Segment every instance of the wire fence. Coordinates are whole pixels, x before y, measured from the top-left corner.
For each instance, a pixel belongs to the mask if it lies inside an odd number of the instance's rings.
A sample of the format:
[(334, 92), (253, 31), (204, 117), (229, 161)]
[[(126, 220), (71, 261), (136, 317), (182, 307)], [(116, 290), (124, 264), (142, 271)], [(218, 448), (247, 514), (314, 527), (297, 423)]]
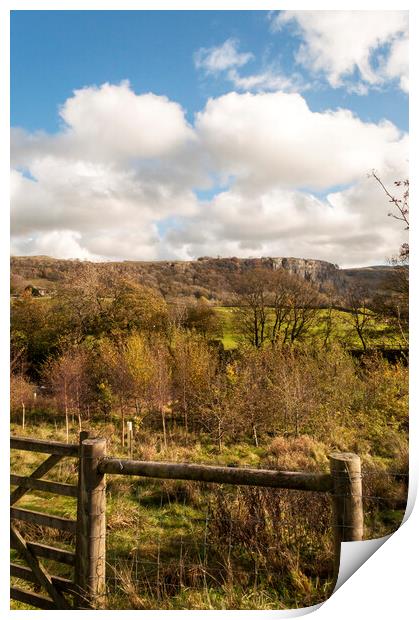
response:
[[(296, 595), (311, 585), (311, 601), (317, 600), (313, 588), (324, 601), (325, 585), (333, 583), (333, 533), (331, 500), (329, 494), (254, 487), (231, 487), (227, 485), (205, 485), (172, 481), (161, 484), (158, 491), (153, 483), (151, 494), (149, 483), (131, 484), (131, 494), (138, 502), (138, 520), (122, 533), (119, 529), (109, 532), (107, 549), (108, 587), (111, 598), (125, 608), (143, 605), (152, 598), (159, 600), (178, 597), (184, 590), (223, 591), (229, 587), (238, 588), (242, 593), (272, 588), (280, 592), (294, 587)], [(402, 519), (407, 497), (408, 473), (394, 471), (366, 471), (362, 474), (365, 539), (380, 537), (397, 529)], [(191, 485), (199, 488), (194, 495)]]
[[(107, 586), (110, 608), (120, 609), (157, 607), (165, 608), (173, 604), (187, 606), (237, 606), (241, 601), (231, 598), (231, 592), (238, 592), (244, 600), (253, 593), (278, 593), (268, 603), (278, 606), (291, 605), (293, 596), (303, 606), (324, 600), (327, 587), (333, 583), (333, 539), (332, 502), (328, 493), (169, 480), (155, 480), (122, 476), (108, 478), (107, 500)], [(409, 477), (407, 472), (364, 467), (362, 474), (364, 522), (364, 539), (380, 537), (395, 531), (401, 522), (406, 503)], [(29, 524), (20, 524), (26, 531), (28, 538), (68, 549), (74, 542), (69, 533), (64, 540), (62, 532)], [(44, 510), (46, 499), (42, 492), (36, 492), (40, 504), (32, 497), (32, 509)], [(58, 473), (64, 479), (73, 478), (76, 472), (64, 466)], [(191, 593), (199, 594), (199, 603), (191, 599)], [(215, 592), (219, 598), (218, 604), (214, 599)], [(61, 516), (71, 516), (65, 510)], [(226, 602), (226, 591), (230, 599)]]

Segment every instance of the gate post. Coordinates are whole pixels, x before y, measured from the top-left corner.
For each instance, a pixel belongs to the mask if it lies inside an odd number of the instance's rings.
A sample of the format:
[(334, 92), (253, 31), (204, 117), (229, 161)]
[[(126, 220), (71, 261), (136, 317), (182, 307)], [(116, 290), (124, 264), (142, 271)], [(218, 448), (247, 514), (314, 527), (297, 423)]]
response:
[(334, 552), (334, 573), (336, 582), (339, 571), (341, 547), (341, 542), (352, 541), (360, 541), (363, 537), (363, 516), (361, 462), (360, 457), (352, 453), (334, 453), (329, 456), (330, 462), (330, 470), (333, 484), (332, 488), (333, 510)]
[(106, 485), (105, 476), (97, 471), (98, 462), (106, 455), (106, 439), (85, 439), (81, 436), (79, 467), (78, 516), (77, 516), (75, 581), (78, 587), (81, 606), (99, 609), (105, 607), (105, 579), (106, 547), (105, 543), (106, 527), (105, 517), (106, 503)]

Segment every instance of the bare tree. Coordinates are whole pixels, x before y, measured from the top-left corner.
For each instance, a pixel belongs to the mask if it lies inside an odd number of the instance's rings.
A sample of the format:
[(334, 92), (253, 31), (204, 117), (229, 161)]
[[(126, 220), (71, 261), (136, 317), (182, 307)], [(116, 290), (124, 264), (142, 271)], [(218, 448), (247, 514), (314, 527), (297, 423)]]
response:
[(334, 307), (336, 304), (336, 293), (334, 289), (331, 285), (326, 285), (323, 290), (324, 306), (322, 310), (323, 313), (319, 323), (321, 327), (321, 335), (323, 342), (323, 348), (327, 349), (331, 346), (335, 328), (335, 323)]
[(348, 313), (346, 313), (346, 320), (352, 327), (355, 331), (365, 352), (367, 349), (367, 339), (370, 325), (374, 318), (373, 312), (372, 312), (370, 307), (371, 303), (367, 291), (361, 287), (352, 287), (349, 291), (347, 296), (348, 306)]
[[(398, 255), (389, 260), (393, 268), (383, 285), (383, 291), (374, 296), (373, 305), (374, 312), (389, 325), (398, 329), (404, 344), (408, 346), (409, 306), (409, 245), (406, 241), (400, 246)], [(394, 210), (389, 212), (388, 216), (404, 223), (405, 230), (409, 230), (409, 179), (398, 180), (394, 182), (394, 186), (403, 193), (398, 195), (387, 188), (375, 171), (370, 174), (382, 188)]]
[(310, 327), (317, 319), (320, 296), (316, 287), (311, 283), (296, 277), (289, 281), (288, 302), (289, 314), (285, 323), (283, 342), (293, 344), (295, 341), (300, 340), (306, 335)]
[(258, 348), (263, 345), (268, 336), (267, 332), (269, 308), (272, 302), (272, 273), (266, 269), (257, 269), (240, 274), (233, 283), (233, 287), (235, 294), (235, 308), (234, 321), (238, 329), (243, 335), (246, 341)]
[(265, 342), (269, 341), (274, 345), (279, 342), (291, 344), (304, 337), (307, 331), (316, 318), (320, 299), (319, 290), (311, 283), (282, 269), (271, 271), (267, 269), (257, 269), (247, 273), (241, 274), (235, 283), (236, 300), (237, 306), (235, 310), (235, 323), (247, 342), (258, 348), (262, 347)]
[(274, 318), (271, 328), (270, 340), (273, 345), (278, 342), (281, 334), (281, 329), (287, 325), (291, 315), (291, 299), (290, 292), (293, 286), (293, 281), (295, 277), (284, 270), (275, 271), (272, 280), (272, 303)]
[(387, 215), (405, 223), (406, 230), (409, 230), (409, 179), (398, 180), (393, 183), (398, 188), (402, 188), (403, 192), (401, 196), (397, 197), (394, 193), (391, 193), (375, 171), (373, 169), (371, 175), (378, 183), (382, 188), (387, 196), (391, 205), (395, 206), (396, 212), (390, 211)]
[(231, 377), (223, 370), (219, 369), (211, 381), (211, 389), (208, 393), (208, 398), (201, 404), (200, 411), (200, 422), (203, 427), (215, 440), (217, 444), (219, 453), (221, 453), (224, 439), (227, 434), (234, 426), (237, 412), (232, 405), (231, 393), (232, 393)]
[(270, 347), (262, 349), (252, 348), (244, 351), (241, 357), (235, 364), (233, 368), (236, 378), (234, 384), (233, 401), (231, 407), (243, 431), (251, 435), (255, 446), (259, 445), (260, 434), (272, 424), (272, 382), (270, 378), (269, 363), (273, 351)]

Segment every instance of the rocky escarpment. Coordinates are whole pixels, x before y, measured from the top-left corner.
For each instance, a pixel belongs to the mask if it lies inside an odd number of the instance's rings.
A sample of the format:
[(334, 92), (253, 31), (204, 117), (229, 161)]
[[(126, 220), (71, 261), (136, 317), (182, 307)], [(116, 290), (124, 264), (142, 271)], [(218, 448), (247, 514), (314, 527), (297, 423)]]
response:
[[(202, 297), (219, 304), (230, 303), (232, 299), (230, 283), (232, 275), (260, 268), (265, 268), (275, 270), (284, 269), (306, 280), (317, 284), (322, 291), (331, 291), (338, 295), (344, 295), (346, 289), (359, 283), (373, 292), (388, 274), (389, 267), (370, 267), (354, 269), (341, 269), (336, 265), (327, 261), (289, 257), (240, 258), (234, 257), (222, 258), (202, 257), (194, 261), (127, 261), (102, 263), (96, 264), (100, 270), (124, 277), (128, 277), (160, 291), (167, 300), (182, 298), (196, 299)], [(70, 276), (77, 275), (86, 263), (75, 260), (56, 259), (44, 256), (13, 257), (11, 262), (12, 286), (16, 291), (23, 286), (32, 285), (53, 291)]]

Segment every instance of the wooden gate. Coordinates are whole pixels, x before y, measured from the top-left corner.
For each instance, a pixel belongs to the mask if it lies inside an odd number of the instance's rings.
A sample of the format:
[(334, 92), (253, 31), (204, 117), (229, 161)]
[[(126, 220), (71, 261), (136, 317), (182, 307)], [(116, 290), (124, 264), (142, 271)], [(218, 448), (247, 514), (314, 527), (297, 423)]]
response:
[[(43, 594), (11, 585), (11, 598), (41, 609), (84, 609), (98, 606), (97, 601), (92, 601), (89, 595), (89, 574), (86, 568), (86, 559), (89, 555), (87, 541), (91, 538), (92, 524), (90, 505), (86, 505), (85, 498), (90, 499), (86, 490), (82, 453), (86, 444), (96, 445), (97, 441), (87, 439), (89, 433), (83, 432), (80, 436), (80, 445), (13, 437), (11, 439), (11, 449), (31, 451), (50, 455), (29, 476), (11, 475), (11, 485), (16, 487), (11, 493), (11, 513), (10, 517), (11, 537), (11, 547), (15, 549), (26, 565), (11, 563), (10, 576), (27, 581), (45, 590)], [(77, 502), (77, 520), (60, 517), (17, 507), (17, 503), (28, 491), (33, 489), (75, 498)], [(19, 530), (18, 522), (26, 522), (73, 534), (76, 538), (76, 546), (74, 551), (63, 550), (34, 540), (26, 540)], [(42, 479), (50, 470), (65, 457), (73, 457), (78, 459), (78, 483), (75, 485)], [(43, 557), (72, 567), (73, 579), (68, 579), (50, 574), (41, 559)], [(100, 521), (104, 526), (104, 515)], [(104, 566), (104, 557), (100, 563)], [(84, 514), (87, 510), (87, 519)]]
[[(105, 524), (106, 494), (105, 474), (122, 475), (240, 485), (246, 485), (331, 493), (333, 509), (335, 577), (338, 577), (341, 542), (363, 540), (363, 526), (361, 466), (359, 456), (349, 453), (330, 454), (330, 473), (295, 472), (189, 464), (118, 459), (106, 457), (106, 439), (90, 439), (85, 431), (80, 436), (80, 445), (12, 437), (11, 448), (49, 454), (50, 456), (28, 476), (11, 475), (11, 484), (17, 486), (11, 494), (11, 546), (16, 549), (27, 566), (11, 563), (11, 576), (31, 582), (44, 589), (43, 594), (11, 586), (11, 598), (42, 609), (99, 609), (105, 607), (106, 528)], [(77, 498), (77, 520), (55, 516), (16, 507), (16, 503), (31, 489)], [(25, 539), (15, 525), (19, 520), (72, 533), (76, 538), (75, 552), (63, 550), (39, 542)], [(78, 457), (78, 483), (74, 485), (42, 479), (63, 457)], [(39, 558), (44, 558), (72, 566), (74, 571), (72, 580), (50, 574)]]

